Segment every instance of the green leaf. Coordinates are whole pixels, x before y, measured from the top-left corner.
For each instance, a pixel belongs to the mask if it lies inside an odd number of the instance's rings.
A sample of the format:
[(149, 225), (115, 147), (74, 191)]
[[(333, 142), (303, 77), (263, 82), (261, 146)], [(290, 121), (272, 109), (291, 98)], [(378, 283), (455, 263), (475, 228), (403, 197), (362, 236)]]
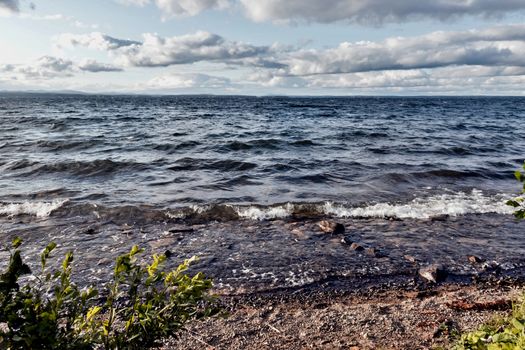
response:
[(17, 249), (22, 243), (23, 242), (21, 238), (17, 236), (17, 237), (14, 238), (12, 242), (12, 247), (15, 249)]

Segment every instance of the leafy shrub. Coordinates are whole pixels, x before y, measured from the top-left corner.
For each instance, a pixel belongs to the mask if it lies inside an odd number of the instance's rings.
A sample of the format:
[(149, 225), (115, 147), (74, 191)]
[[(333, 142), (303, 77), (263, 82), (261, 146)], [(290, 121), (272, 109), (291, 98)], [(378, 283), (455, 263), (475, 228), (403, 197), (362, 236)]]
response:
[[(492, 325), (482, 325), (479, 330), (467, 333), (462, 335), (455, 348), (457, 350), (521, 350), (525, 349), (525, 295), (519, 304), (515, 304), (512, 316)], [(513, 200), (509, 200), (507, 204), (512, 206), (517, 209), (513, 214), (519, 219), (525, 219), (525, 200), (522, 196)], [(522, 193), (525, 193), (525, 173), (516, 170), (515, 175), (517, 180), (523, 183), (523, 189)], [(522, 168), (525, 170), (525, 163)]]
[[(525, 198), (521, 197), (519, 197), (508, 201), (507, 204), (515, 208), (517, 209), (514, 213), (515, 216), (520, 219), (525, 219)], [(517, 180), (523, 183), (523, 188), (522, 193), (524, 193), (525, 195), (525, 173), (519, 171), (515, 171), (515, 176)], [(525, 171), (525, 165), (524, 163), (523, 168)]]
[(487, 325), (481, 326), (479, 330), (462, 335), (455, 348), (457, 350), (521, 350), (525, 349), (525, 297), (521, 302), (515, 305), (512, 316), (491, 325)]
[(216, 299), (208, 295), (213, 283), (201, 273), (191, 276), (185, 273), (189, 266), (196, 258), (188, 259), (174, 271), (164, 272), (165, 255), (153, 255), (151, 264), (140, 264), (137, 257), (144, 251), (135, 245), (129, 253), (117, 257), (112, 281), (100, 292), (92, 287), (80, 290), (71, 280), (73, 256), (71, 252), (66, 254), (59, 269), (46, 266), (56, 243), (50, 243), (41, 253), (41, 268), (38, 274), (32, 275), (29, 266), (24, 263), (19, 248), (23, 242), (17, 237), (7, 249), (10, 255), (9, 263), (4, 273), (0, 275), (0, 348), (15, 349), (142, 349), (154, 347), (160, 339), (176, 335), (187, 321), (216, 315), (220, 311)]

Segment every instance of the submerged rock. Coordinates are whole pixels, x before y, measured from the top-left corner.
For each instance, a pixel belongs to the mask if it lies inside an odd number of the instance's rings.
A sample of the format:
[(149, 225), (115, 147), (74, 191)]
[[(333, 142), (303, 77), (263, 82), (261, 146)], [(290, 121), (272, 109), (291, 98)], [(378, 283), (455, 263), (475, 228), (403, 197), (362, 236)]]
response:
[(319, 222), (318, 226), (322, 232), (332, 234), (342, 234), (345, 232), (345, 228), (343, 224), (324, 220), (324, 221)]
[(422, 268), (418, 271), (419, 275), (426, 280), (433, 283), (437, 283), (442, 281), (445, 280), (448, 274), (445, 269), (441, 264), (433, 264)]

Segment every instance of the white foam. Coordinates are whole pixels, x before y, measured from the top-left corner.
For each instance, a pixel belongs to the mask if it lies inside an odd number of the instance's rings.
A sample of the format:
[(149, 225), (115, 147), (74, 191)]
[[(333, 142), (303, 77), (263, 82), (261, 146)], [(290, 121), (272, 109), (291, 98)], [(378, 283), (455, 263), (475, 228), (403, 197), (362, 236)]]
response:
[(40, 218), (44, 218), (48, 217), (51, 213), (64, 205), (68, 200), (56, 200), (52, 202), (34, 202), (12, 203), (0, 203), (0, 215), (12, 217), (22, 215), (30, 215), (35, 216)]
[(254, 220), (265, 220), (281, 218), (285, 218), (291, 215), (294, 209), (294, 205), (290, 203), (280, 206), (270, 207), (264, 208), (251, 206), (246, 208), (236, 208), (237, 215), (242, 218), (246, 218)]
[(482, 214), (487, 213), (508, 214), (512, 214), (515, 209), (505, 204), (508, 199), (505, 195), (485, 196), (480, 190), (473, 190), (471, 193), (465, 193), (461, 192), (453, 194), (446, 194), (424, 198), (417, 198), (406, 204), (400, 204), (380, 203), (365, 207), (349, 208), (328, 202), (324, 206), (324, 213), (338, 217), (369, 217), (380, 218), (393, 217), (402, 218), (425, 219), (442, 215), (457, 216), (469, 214)]

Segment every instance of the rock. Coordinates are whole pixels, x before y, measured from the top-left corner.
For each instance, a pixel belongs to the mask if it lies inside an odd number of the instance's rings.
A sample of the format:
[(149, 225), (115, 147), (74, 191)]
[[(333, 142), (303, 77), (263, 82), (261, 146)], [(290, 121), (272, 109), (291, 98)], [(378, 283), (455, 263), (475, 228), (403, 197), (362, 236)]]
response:
[(103, 258), (101, 259), (97, 262), (98, 267), (99, 266), (104, 265), (110, 265), (113, 261), (111, 259), (107, 258)]
[(443, 266), (439, 264), (433, 264), (426, 267), (421, 268), (419, 271), (419, 275), (426, 280), (430, 282), (437, 283), (442, 281), (445, 280), (448, 274)]
[(191, 233), (195, 230), (192, 228), (173, 228), (168, 230), (169, 233)]
[(365, 248), (360, 245), (361, 244), (356, 243), (352, 243), (350, 247), (350, 249), (354, 250), (355, 251), (363, 251), (364, 249)]
[(416, 258), (410, 255), (404, 255), (404, 257), (403, 255), (404, 259), (412, 263), (416, 263), (417, 262)]
[(164, 253), (164, 254), (168, 260), (170, 258), (174, 255), (173, 254), (170, 250), (166, 250)]
[(372, 248), (367, 248), (365, 249), (365, 253), (370, 256), (378, 258), (383, 257), (385, 257), (385, 253), (384, 255), (382, 252), (375, 248), (371, 247)]
[(352, 245), (353, 242), (350, 237), (346, 236), (343, 236), (340, 241), (342, 244), (347, 245)]
[(470, 255), (466, 257), (468, 258), (468, 259), (471, 264), (477, 264), (485, 262), (485, 260), (477, 256), (473, 255)]
[(498, 274), (501, 270), (501, 266), (495, 261), (487, 261), (482, 263), (481, 267), (485, 272), (489, 272)]
[(91, 235), (95, 234), (96, 232), (94, 228), (88, 228), (87, 230), (83, 232), (84, 234)]
[(430, 218), (430, 221), (433, 222), (440, 222), (447, 221), (449, 219), (449, 215), (447, 214), (441, 214), (443, 215), (434, 216)]
[(322, 232), (332, 234), (342, 234), (345, 232), (345, 228), (343, 224), (334, 222), (326, 221), (320, 221), (318, 225)]

